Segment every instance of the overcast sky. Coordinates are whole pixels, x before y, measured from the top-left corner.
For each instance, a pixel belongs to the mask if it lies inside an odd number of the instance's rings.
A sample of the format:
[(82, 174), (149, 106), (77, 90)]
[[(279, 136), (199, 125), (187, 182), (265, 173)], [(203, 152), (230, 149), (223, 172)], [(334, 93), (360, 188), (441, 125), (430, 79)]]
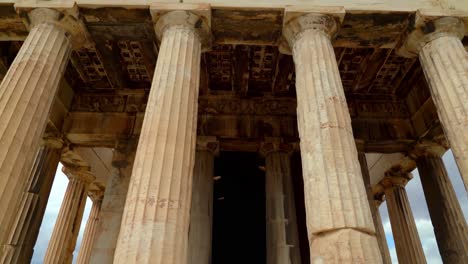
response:
[[(442, 262), (438, 250), (422, 188), (417, 169), (413, 173), (414, 178), (410, 181), (406, 187), (410, 203), (424, 251), (428, 264), (441, 264)], [(42, 263), (47, 247), (60, 207), (67, 186), (68, 180), (61, 170), (62, 165), (59, 165), (44, 218), (36, 245), (32, 262), (34, 264), (38, 264)], [(457, 168), (451, 150), (444, 155), (443, 159), (466, 219), (468, 215), (468, 200), (464, 185)], [(384, 202), (380, 207), (380, 211), (393, 263), (398, 263), (386, 206)], [(88, 197), (77, 244), (74, 253), (74, 262), (75, 262), (82, 236), (92, 203)]]

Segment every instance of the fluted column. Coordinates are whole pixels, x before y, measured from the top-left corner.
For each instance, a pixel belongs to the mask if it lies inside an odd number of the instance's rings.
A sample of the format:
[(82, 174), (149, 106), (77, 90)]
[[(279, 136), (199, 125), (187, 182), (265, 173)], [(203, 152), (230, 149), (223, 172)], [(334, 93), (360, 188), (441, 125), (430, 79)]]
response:
[(380, 214), (378, 209), (382, 201), (375, 199), (372, 189), (368, 167), (366, 157), (364, 152), (360, 151), (358, 155), (359, 160), (364, 183), (366, 188), (367, 197), (371, 212), (378, 242), (379, 247), (382, 258), (383, 264), (392, 264), (389, 250)]
[(420, 12), (416, 16), (415, 23), (416, 25), (414, 31), (408, 36), (404, 48), (408, 52), (413, 53), (418, 55), (423, 70), (435, 105), (438, 113), (439, 119), (444, 129), (445, 134), (449, 142), (466, 188), (468, 191), (468, 137), (466, 131), (468, 131), (468, 124), (467, 120), (468, 112), (468, 55), (461, 41), (465, 32), (463, 20), (455, 17), (431, 18), (432, 14), (429, 14), (427, 18)]
[(190, 213), (190, 228), (188, 242), (189, 247), (188, 254), (188, 264), (207, 264), (211, 263), (212, 233), (213, 203), (213, 188), (214, 166), (214, 157), (218, 150), (218, 143), (215, 138), (203, 138), (199, 137), (197, 141), (197, 149), (195, 157), (195, 164), (193, 176), (192, 193), (192, 197)]
[(5, 244), (5, 240), (11, 229), (11, 225), (15, 218), (22, 192), (21, 191), (26, 185), (33, 162), (40, 145), (40, 140), (45, 127), (49, 111), (60, 80), (63, 75), (70, 54), (71, 44), (66, 32), (52, 22), (59, 18), (59, 13), (51, 10), (36, 9), (30, 12), (29, 17), (32, 29), (0, 85), (0, 233), (0, 244)]
[(89, 173), (85, 168), (72, 169), (72, 168), (63, 167), (63, 172), (68, 176), (69, 180), (67, 188), (54, 228), (52, 235), (49, 242), (43, 263), (48, 264), (56, 264), (71, 263), (73, 258), (73, 252), (75, 248), (77, 238), (79, 231), (87, 197), (87, 192), (89, 184), (94, 180), (94, 176)]
[(283, 33), (291, 47), (296, 70), (297, 114), (304, 182), (305, 203), (311, 258), (311, 263), (358, 263), (382, 263), (373, 222), (359, 165), (358, 157), (352, 131), (351, 122), (333, 48), (330, 39), (337, 29), (338, 24), (333, 16), (310, 13), (292, 19), (286, 22)]
[(266, 242), (267, 264), (300, 264), (301, 260), (298, 231), (296, 217), (296, 212), (292, 179), (290, 164), (290, 155), (293, 150), (292, 144), (283, 144), (278, 141), (274, 142), (269, 141), (262, 144), (261, 153), (265, 155), (266, 175), (265, 180), (266, 202)]
[(29, 173), (29, 177), (25, 190), (22, 194), (20, 202), (20, 206), (5, 244), (0, 259), (0, 263), (29, 263), (33, 254), (33, 249), (36, 242), (39, 231), (47, 204), (50, 192), (57, 168), (60, 158), (62, 141), (58, 139), (45, 139), (42, 144), (36, 156), (32, 169)]
[(405, 188), (407, 182), (411, 177), (412, 174), (398, 171), (390, 171), (380, 183), (384, 189), (385, 196), (394, 240), (399, 263), (406, 264), (413, 264), (426, 263), (424, 254), (411, 209)]
[(112, 172), (110, 178), (107, 183), (103, 200), (100, 213), (96, 236), (96, 240), (93, 247), (90, 259), (90, 263), (109, 264), (113, 264), (114, 255), (118, 237), (120, 231), (122, 216), (124, 208), (135, 156), (136, 143), (126, 143), (124, 144), (119, 144), (114, 148), (112, 164)]
[(161, 44), (136, 155), (116, 250), (113, 263), (132, 263), (179, 264), (187, 262), (189, 224), (196, 137), (197, 109), (201, 53), (203, 36), (199, 29), (205, 24), (199, 17), (190, 11), (172, 11), (159, 18), (156, 27), (157, 35), (162, 37)]
[(440, 254), (444, 263), (468, 263), (468, 228), (462, 211), (441, 156), (445, 150), (441, 147), (437, 146), (424, 146), (416, 149), (413, 153), (415, 156), (420, 177), (427, 204)]
[(99, 219), (103, 195), (103, 191), (94, 191), (89, 195), (93, 203), (86, 225), (78, 254), (76, 263), (81, 264), (86, 264), (90, 263), (90, 257), (93, 246), (95, 242), (97, 226)]

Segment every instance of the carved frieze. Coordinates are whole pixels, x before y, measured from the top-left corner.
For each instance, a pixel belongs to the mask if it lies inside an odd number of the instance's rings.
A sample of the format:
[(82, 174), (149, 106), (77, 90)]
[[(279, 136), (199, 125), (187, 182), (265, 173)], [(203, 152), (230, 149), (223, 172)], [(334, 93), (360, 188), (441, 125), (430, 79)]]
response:
[(237, 99), (230, 97), (223, 97), (203, 97), (199, 98), (199, 105), (198, 103), (199, 114), (216, 114), (239, 115), (296, 115), (296, 100), (284, 98), (282, 99), (275, 99), (273, 98), (269, 99), (265, 98), (253, 99)]

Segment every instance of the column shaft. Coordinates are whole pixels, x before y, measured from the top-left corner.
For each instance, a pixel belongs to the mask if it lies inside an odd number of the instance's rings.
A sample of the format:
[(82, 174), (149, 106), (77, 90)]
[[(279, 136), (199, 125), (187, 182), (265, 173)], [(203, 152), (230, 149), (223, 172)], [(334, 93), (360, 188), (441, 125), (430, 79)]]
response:
[(404, 263), (411, 264), (426, 263), (425, 257), (412, 213), (404, 186), (396, 183), (395, 185), (385, 188), (385, 194), (392, 230), (394, 240), (399, 263), (406, 264)]
[(188, 262), (190, 264), (207, 264), (211, 263), (212, 233), (213, 203), (213, 188), (214, 166), (214, 155), (211, 151), (200, 150), (196, 152), (195, 159), (195, 163), (192, 188), (192, 198), (190, 214), (190, 227), (188, 243), (189, 243)]
[(25, 187), (29, 175), (28, 173), (32, 166), (34, 157), (39, 149), (39, 144), (53, 99), (66, 66), (71, 48), (70, 42), (64, 31), (54, 24), (42, 23), (33, 27), (8, 71), (0, 86), (0, 213), (0, 229), (0, 243), (3, 244), (10, 231), (11, 224), (16, 216), (13, 212), (17, 211), (22, 194), (21, 190)]
[[(296, 69), (297, 113), (304, 181), (306, 214), (312, 264), (320, 261), (334, 263), (353, 263), (357, 262), (374, 263), (382, 262), (364, 185), (359, 165), (357, 152), (353, 136), (350, 118), (334, 52), (329, 36), (323, 27), (334, 23), (334, 20), (326, 16), (311, 14), (298, 18), (289, 25), (291, 31), (297, 30), (296, 34), (288, 39), (292, 49)], [(302, 30), (296, 28), (311, 26)]]
[(80, 227), (86, 201), (88, 185), (94, 177), (83, 171), (70, 171), (65, 167), (64, 171), (69, 178), (69, 182), (67, 188), (54, 228), (52, 235), (49, 242), (45, 257), (43, 262), (46, 264), (65, 264), (72, 263), (74, 248), (75, 250), (76, 241)]
[(465, 188), (468, 189), (468, 132), (468, 98), (468, 54), (459, 38), (455, 36), (448, 35), (431, 41), (422, 48), (419, 53), (419, 58), (435, 104), (437, 108), (438, 114), (456, 161), (465, 184)]
[(120, 232), (113, 263), (133, 263), (178, 264), (187, 262), (187, 253), (190, 207), (196, 136), (197, 105), (201, 52), (201, 43), (195, 29), (187, 26), (169, 26), (165, 29), (158, 57), (141, 133), (123, 216)]
[(266, 159), (266, 177), (265, 181), (266, 197), (266, 212), (267, 264), (301, 264), (299, 240), (297, 225), (291, 172), (290, 167), (290, 158), (288, 153), (276, 151), (267, 154)]
[(366, 157), (364, 152), (359, 152), (358, 157), (360, 163), (362, 175), (363, 175), (363, 180), (366, 188), (367, 196), (368, 201), (375, 229), (380, 251), (382, 258), (384, 264), (392, 264), (389, 250), (380, 214), (378, 208), (377, 202), (374, 198), (372, 191), (372, 189), (368, 167)]
[(114, 255), (120, 230), (123, 211), (124, 211), (125, 201), (127, 194), (135, 156), (135, 152), (133, 149), (127, 150), (116, 148), (114, 151), (112, 173), (107, 183), (103, 200), (97, 229), (96, 240), (93, 247), (90, 259), (90, 263), (109, 264), (113, 264)]
[(46, 144), (41, 147), (36, 156), (36, 158), (28, 179), (26, 188), (21, 197), (19, 210), (9, 235), (4, 246), (4, 251), (1, 256), (0, 263), (29, 263), (33, 254), (33, 249), (35, 245), (47, 204), (50, 192), (60, 158), (60, 146), (54, 146)]
[(442, 160), (440, 156), (431, 154), (417, 157), (417, 162), (418, 170), (421, 176), (421, 181), (432, 222), (439, 250), (444, 263), (468, 263), (468, 231), (465, 219), (448, 175)]
[(82, 264), (88, 264), (90, 260), (91, 251), (93, 247), (95, 240), (96, 236), (97, 224), (99, 220), (99, 217), (102, 201), (101, 199), (97, 198), (93, 203), (87, 222), (84, 232), (83, 237), (80, 248), (77, 258), (77, 262), (75, 263)]

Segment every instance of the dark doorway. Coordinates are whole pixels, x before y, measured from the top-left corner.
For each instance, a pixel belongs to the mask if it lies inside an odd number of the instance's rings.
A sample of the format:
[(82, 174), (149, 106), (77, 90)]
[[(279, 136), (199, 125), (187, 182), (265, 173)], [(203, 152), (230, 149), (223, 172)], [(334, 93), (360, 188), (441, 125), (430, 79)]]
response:
[(221, 178), (216, 178), (214, 185), (213, 230), (212, 264), (232, 264), (236, 263), (251, 264), (259, 264), (266, 263), (265, 234), (265, 174), (261, 167), (264, 162), (259, 158), (257, 153), (233, 152), (221, 152), (215, 163), (215, 175)]

